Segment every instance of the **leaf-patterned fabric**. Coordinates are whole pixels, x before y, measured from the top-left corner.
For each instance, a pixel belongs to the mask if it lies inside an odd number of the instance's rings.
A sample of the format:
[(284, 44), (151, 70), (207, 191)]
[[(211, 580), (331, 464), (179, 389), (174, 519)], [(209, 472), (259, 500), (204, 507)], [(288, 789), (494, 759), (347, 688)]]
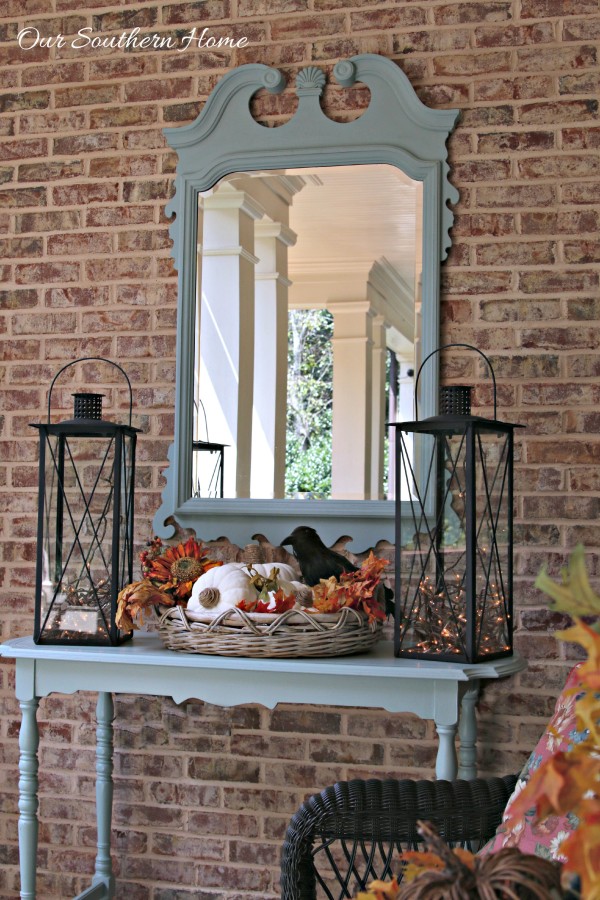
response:
[(479, 853), (484, 855), (496, 852), (505, 847), (518, 847), (522, 852), (560, 861), (564, 861), (560, 851), (561, 844), (578, 826), (577, 817), (572, 814), (564, 816), (551, 816), (541, 822), (534, 822), (535, 811), (533, 806), (509, 831), (505, 824), (511, 817), (511, 807), (514, 800), (523, 788), (534, 771), (547, 759), (559, 751), (565, 751), (572, 745), (585, 739), (587, 732), (578, 730), (575, 712), (575, 705), (578, 695), (574, 690), (577, 684), (577, 665), (570, 673), (564, 688), (557, 700), (553, 716), (545, 732), (521, 772), (514, 792), (508, 803), (501, 823), (496, 834)]

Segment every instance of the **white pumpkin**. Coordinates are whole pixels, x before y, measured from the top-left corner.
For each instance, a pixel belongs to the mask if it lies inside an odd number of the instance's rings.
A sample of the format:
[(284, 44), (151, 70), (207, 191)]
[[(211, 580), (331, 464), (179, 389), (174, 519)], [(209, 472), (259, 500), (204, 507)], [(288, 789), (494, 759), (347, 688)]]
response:
[(291, 565), (279, 563), (258, 563), (252, 565), (252, 571), (268, 578), (274, 568), (278, 570), (277, 580), (279, 585), (283, 590), (286, 596), (292, 594), (296, 595), (301, 590), (307, 586), (295, 580), (296, 573)]
[[(229, 563), (222, 566), (212, 568), (199, 577), (193, 587), (192, 594), (187, 606), (190, 611), (213, 617), (228, 609), (235, 608), (242, 600), (252, 605), (258, 598), (257, 590), (250, 582), (251, 578), (246, 563)], [(252, 570), (268, 578), (273, 568), (279, 569), (278, 581), (285, 594), (305, 595), (308, 587), (294, 580), (295, 573), (293, 568), (286, 564), (253, 564)], [(273, 598), (272, 591), (269, 597)]]
[[(265, 577), (269, 576), (274, 567), (278, 570), (277, 580), (280, 587), (286, 596), (293, 594), (297, 600), (297, 606), (312, 605), (312, 589), (304, 583), (295, 580), (296, 573), (293, 567), (287, 564), (279, 563), (263, 563), (261, 564), (252, 564), (253, 571)], [(270, 602), (274, 602), (274, 592), (269, 592)]]
[[(199, 577), (193, 587), (192, 594), (187, 606), (190, 611), (216, 616), (225, 610), (235, 607), (242, 600), (252, 603), (256, 601), (257, 593), (250, 583), (249, 575), (240, 563), (229, 563), (219, 567), (213, 567)], [(208, 589), (217, 591), (216, 602), (205, 604), (206, 600), (201, 600), (200, 595)]]

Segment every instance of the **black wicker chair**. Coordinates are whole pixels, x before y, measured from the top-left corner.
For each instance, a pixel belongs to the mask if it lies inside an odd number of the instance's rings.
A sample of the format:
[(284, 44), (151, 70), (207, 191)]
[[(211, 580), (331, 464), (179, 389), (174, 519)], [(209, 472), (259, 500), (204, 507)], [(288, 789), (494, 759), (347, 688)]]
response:
[(503, 778), (445, 781), (378, 780), (341, 782), (307, 799), (292, 818), (283, 845), (281, 865), (282, 900), (315, 900), (317, 896), (331, 900), (351, 898), (373, 878), (385, 878), (398, 873), (398, 856), (401, 849), (418, 849), (420, 839), (416, 829), (417, 820), (431, 821), (449, 844), (464, 846), (476, 852), (494, 833), (516, 782), (516, 775)]

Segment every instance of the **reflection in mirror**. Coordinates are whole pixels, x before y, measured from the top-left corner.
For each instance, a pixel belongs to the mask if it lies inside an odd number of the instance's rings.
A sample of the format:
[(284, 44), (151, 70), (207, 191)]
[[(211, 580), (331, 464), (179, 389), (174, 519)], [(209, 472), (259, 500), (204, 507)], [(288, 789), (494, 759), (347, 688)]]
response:
[(394, 499), (393, 441), (388, 441), (385, 422), (413, 418), (413, 373), (418, 365), (420, 326), (420, 280), (422, 261), (422, 185), (391, 165), (380, 164), (260, 171), (229, 175), (199, 196), (193, 428), (193, 496), (202, 497), (251, 498)]

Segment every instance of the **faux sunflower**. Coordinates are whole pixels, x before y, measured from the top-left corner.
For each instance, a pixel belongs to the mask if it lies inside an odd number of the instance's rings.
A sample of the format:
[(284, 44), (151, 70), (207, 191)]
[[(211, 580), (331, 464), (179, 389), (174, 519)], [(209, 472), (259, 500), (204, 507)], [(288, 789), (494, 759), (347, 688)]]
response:
[(151, 551), (142, 553), (142, 573), (145, 579), (150, 581), (161, 590), (172, 594), (176, 602), (187, 602), (190, 597), (194, 583), (204, 572), (223, 563), (208, 558), (204, 545), (191, 537), (183, 543), (162, 550), (162, 543), (159, 537), (150, 542)]
[(128, 631), (136, 628), (135, 619), (142, 622), (143, 614), (156, 605), (172, 606), (177, 605), (186, 605), (191, 595), (194, 583), (203, 573), (214, 567), (222, 565), (221, 561), (210, 559), (202, 543), (191, 537), (175, 546), (164, 547), (160, 538), (154, 537), (140, 554), (141, 572), (144, 579), (126, 586), (119, 594), (116, 621), (118, 627)]

